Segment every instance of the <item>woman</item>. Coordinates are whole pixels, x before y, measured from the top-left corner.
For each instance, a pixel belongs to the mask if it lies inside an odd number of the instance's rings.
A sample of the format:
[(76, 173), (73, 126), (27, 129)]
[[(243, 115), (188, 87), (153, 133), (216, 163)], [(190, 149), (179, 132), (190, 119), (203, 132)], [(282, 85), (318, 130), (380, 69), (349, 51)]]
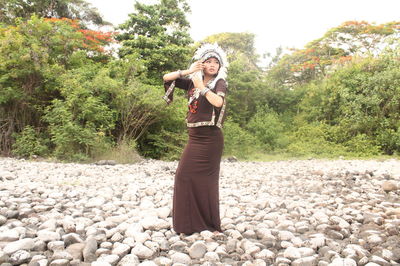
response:
[(166, 91), (164, 98), (169, 104), (172, 100), (173, 91), (175, 87), (186, 90), (188, 98), (188, 113), (186, 118), (189, 136), (189, 140), (184, 150), (176, 172), (175, 178), (173, 204), (173, 227), (176, 233), (190, 234), (207, 230), (217, 233), (221, 231), (219, 209), (219, 176), (220, 164), (223, 148), (223, 136), (221, 130), (225, 116), (227, 84), (225, 80), (228, 63), (225, 54), (217, 44), (205, 44), (198, 49), (193, 58), (195, 62), (186, 70), (173, 72), (163, 75)]

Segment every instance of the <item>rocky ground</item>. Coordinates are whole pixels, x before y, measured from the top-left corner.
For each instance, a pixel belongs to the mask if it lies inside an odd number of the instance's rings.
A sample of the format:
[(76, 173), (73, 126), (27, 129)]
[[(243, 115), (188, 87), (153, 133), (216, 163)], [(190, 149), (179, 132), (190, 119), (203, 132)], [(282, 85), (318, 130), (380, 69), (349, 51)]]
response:
[(221, 163), (220, 199), (223, 234), (215, 236), (212, 232), (206, 231), (189, 236), (177, 235), (171, 228), (171, 205), (174, 173), (177, 163), (149, 160), (133, 165), (96, 165), (49, 163), (0, 158), (0, 265), (52, 265), (91, 265), (95, 266), (118, 265), (301, 265), (400, 265), (400, 160), (372, 161), (325, 161), (319, 160), (264, 162), (226, 162)]

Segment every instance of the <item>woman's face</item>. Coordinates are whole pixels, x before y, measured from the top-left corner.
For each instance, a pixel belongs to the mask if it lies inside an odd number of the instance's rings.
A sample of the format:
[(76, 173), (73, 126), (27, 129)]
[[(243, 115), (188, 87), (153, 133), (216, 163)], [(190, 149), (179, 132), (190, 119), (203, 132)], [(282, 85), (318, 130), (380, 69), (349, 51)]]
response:
[(219, 61), (216, 58), (212, 57), (203, 62), (204, 68), (204, 70), (203, 70), (206, 75), (215, 75), (218, 73), (220, 65)]

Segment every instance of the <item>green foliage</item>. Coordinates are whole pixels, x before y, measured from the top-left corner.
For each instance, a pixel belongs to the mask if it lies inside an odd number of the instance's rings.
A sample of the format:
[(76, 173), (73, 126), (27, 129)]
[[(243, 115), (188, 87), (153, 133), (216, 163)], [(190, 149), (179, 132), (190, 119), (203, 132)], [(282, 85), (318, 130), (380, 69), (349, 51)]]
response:
[(69, 59), (77, 58), (78, 53), (80, 58), (86, 58), (89, 51), (85, 46), (83, 35), (68, 23), (63, 21), (48, 21), (34, 16), (26, 22), (20, 22), (15, 26), (8, 26), (0, 29), (0, 134), (1, 152), (6, 154), (10, 152), (13, 141), (12, 134), (20, 132), (28, 125), (38, 128), (46, 127), (41, 119), (45, 109), (53, 99), (58, 98), (60, 94), (58, 90), (60, 86), (59, 79), (68, 69), (73, 67), (74, 61)]
[(259, 107), (256, 114), (252, 117), (246, 127), (250, 133), (258, 139), (263, 147), (267, 151), (273, 151), (274, 149), (282, 147), (283, 142), (284, 124), (280, 121), (279, 116), (268, 108)]
[(59, 77), (61, 86), (59, 87), (60, 97), (51, 101), (51, 105), (46, 108), (45, 112), (44, 121), (48, 123), (48, 128), (52, 142), (55, 147), (54, 152), (57, 157), (62, 158), (70, 158), (74, 154), (81, 154), (89, 158), (93, 152), (109, 148), (111, 141), (112, 131), (115, 127), (117, 116), (117, 111), (112, 109), (113, 100), (121, 87), (121, 83), (109, 77), (109, 71), (105, 68), (101, 69), (101, 65), (93, 63), (87, 62), (84, 66), (71, 70)]
[(146, 69), (146, 83), (157, 85), (160, 81), (163, 74), (168, 71), (186, 68), (193, 48), (188, 45), (192, 43), (189, 33), (189, 24), (186, 18), (185, 12), (189, 12), (189, 7), (185, 0), (160, 0), (158, 4), (148, 5), (137, 2), (135, 4), (135, 13), (130, 14), (130, 18), (119, 27), (124, 31), (117, 38), (123, 44), (118, 53), (122, 58), (128, 55), (134, 54), (138, 55), (138, 60), (142, 60)]
[(48, 149), (46, 145), (48, 141), (42, 137), (36, 132), (34, 128), (30, 126), (26, 126), (23, 131), (18, 134), (13, 134), (16, 139), (15, 143), (13, 145), (13, 154), (23, 157), (32, 157), (33, 155), (40, 156), (44, 156), (48, 154)]
[[(167, 105), (162, 99), (161, 77), (164, 73), (186, 68), (195, 47), (188, 33), (189, 24), (186, 18), (189, 9), (186, 0), (161, 0), (151, 5), (135, 3), (135, 11), (121, 27), (123, 31), (118, 38), (121, 42), (120, 58), (112, 58), (101, 50), (110, 40), (108, 35), (81, 29), (77, 20), (57, 19), (63, 11), (73, 13), (65, 9), (69, 3), (81, 3), (79, 14), (83, 14), (83, 0), (54, 1), (53, 19), (43, 19), (35, 16), (26, 20), (33, 9), (46, 10), (46, 0), (33, 3), (23, 10), (26, 14), (19, 15), (20, 7), (31, 2), (15, 0), (0, 3), (0, 8), (8, 16), (1, 18), (9, 24), (18, 15), (14, 26), (0, 25), (0, 146), (1, 154), (28, 157), (35, 155), (50, 156), (66, 160), (81, 160), (114, 159), (120, 162), (133, 162), (143, 156), (157, 159), (178, 160), (188, 138), (184, 120), (187, 110), (184, 92), (177, 90), (173, 104)], [(223, 129), (225, 138), (224, 155), (247, 159), (275, 156), (279, 153), (297, 157), (376, 156), (382, 154), (400, 154), (400, 44), (395, 37), (399, 27), (395, 22), (376, 26), (363, 22), (344, 24), (289, 55), (275, 57), (270, 69), (264, 71), (257, 66), (258, 56), (255, 52), (253, 33), (221, 33), (210, 36), (204, 41), (217, 42), (228, 52), (230, 63), (228, 79), (228, 118)], [(380, 44), (392, 40), (382, 53)], [(363, 53), (369, 49), (380, 54)]]
[(341, 145), (333, 142), (329, 140), (329, 134), (327, 129), (327, 125), (320, 123), (315, 123), (313, 124), (309, 124), (299, 127), (289, 138), (289, 143), (290, 143), (287, 147), (287, 152), (295, 156), (306, 156), (308, 155), (322, 157), (326, 157), (330, 158), (346, 154), (345, 148)]
[(375, 144), (382, 148), (385, 153), (392, 154), (400, 149), (395, 140), (399, 125), (400, 115), (400, 85), (399, 81), (400, 75), (400, 65), (399, 61), (388, 60), (385, 56), (380, 58), (370, 58), (355, 60), (349, 65), (338, 70), (322, 82), (311, 84), (301, 105), (303, 115), (307, 121), (324, 121), (331, 125), (336, 125), (340, 127), (346, 132), (344, 139), (338, 140), (340, 143), (344, 143), (353, 137), (366, 135), (369, 139), (379, 141)]
[(254, 42), (255, 42), (255, 35), (251, 33), (245, 32), (247, 33), (222, 33), (216, 34), (209, 36), (203, 40), (203, 42), (216, 43), (226, 52), (228, 61), (232, 62), (240, 58), (237, 57), (241, 57), (240, 60), (246, 60), (246, 64), (249, 69), (258, 69), (257, 63), (259, 56), (257, 55)]
[(349, 153), (356, 156), (364, 156), (379, 155), (381, 154), (381, 150), (379, 146), (377, 145), (375, 141), (368, 136), (364, 134), (358, 134), (349, 140), (344, 144), (348, 153)]
[(101, 16), (98, 12), (96, 8), (91, 7), (89, 3), (83, 0), (0, 0), (0, 22), (8, 24), (14, 24), (15, 19), (18, 18), (28, 19), (35, 14), (41, 17), (67, 18), (83, 20), (86, 23), (105, 24)]
[(252, 154), (260, 150), (259, 141), (256, 137), (249, 132), (242, 128), (240, 125), (233, 121), (228, 119), (224, 124), (224, 130), (223, 128), (224, 136), (224, 156), (234, 156), (241, 159), (246, 159)]
[(176, 95), (174, 98), (174, 102), (167, 106), (164, 101), (157, 105), (159, 111), (158, 116), (158, 123), (154, 123), (139, 141), (139, 149), (143, 155), (153, 158), (169, 160), (174, 160), (179, 159), (184, 146), (187, 141), (188, 137), (184, 120), (187, 111), (186, 102), (187, 102), (181, 95)]
[(136, 143), (133, 139), (129, 141), (122, 141), (117, 144), (112, 146), (107, 149), (102, 150), (97, 152), (92, 155), (91, 161), (108, 160), (112, 160), (119, 164), (123, 164), (138, 163), (141, 159), (141, 158), (137, 151)]

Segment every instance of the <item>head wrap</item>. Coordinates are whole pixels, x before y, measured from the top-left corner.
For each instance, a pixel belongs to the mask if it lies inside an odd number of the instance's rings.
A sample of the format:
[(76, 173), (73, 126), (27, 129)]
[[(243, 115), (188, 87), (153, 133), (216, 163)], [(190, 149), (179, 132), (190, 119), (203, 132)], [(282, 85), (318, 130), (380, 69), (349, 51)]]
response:
[[(225, 81), (227, 74), (227, 69), (229, 65), (225, 52), (219, 47), (217, 43), (212, 44), (210, 43), (205, 43), (197, 49), (192, 59), (192, 61), (197, 61), (199, 60), (203, 62), (212, 57), (216, 58), (219, 62), (220, 66), (217, 76), (212, 81), (209, 85), (209, 88), (212, 89), (215, 87), (216, 83), (219, 79), (224, 79)], [(192, 75), (195, 74), (194, 72)]]
[[(217, 43), (212, 44), (206, 43), (199, 47), (196, 51), (191, 61), (197, 61), (201, 60), (203, 62), (212, 57), (214, 57), (218, 60), (220, 65), (219, 70), (217, 75), (214, 79), (210, 80), (207, 86), (210, 89), (214, 89), (216, 84), (218, 80), (222, 79), (226, 82), (228, 63), (225, 52), (219, 47)], [(169, 104), (172, 102), (175, 85), (175, 81), (170, 82), (166, 82), (164, 85), (166, 91), (163, 99)], [(189, 77), (190, 79), (195, 75), (201, 74), (199, 70), (197, 72), (190, 74)], [(195, 97), (198, 98), (199, 94), (198, 88)]]

